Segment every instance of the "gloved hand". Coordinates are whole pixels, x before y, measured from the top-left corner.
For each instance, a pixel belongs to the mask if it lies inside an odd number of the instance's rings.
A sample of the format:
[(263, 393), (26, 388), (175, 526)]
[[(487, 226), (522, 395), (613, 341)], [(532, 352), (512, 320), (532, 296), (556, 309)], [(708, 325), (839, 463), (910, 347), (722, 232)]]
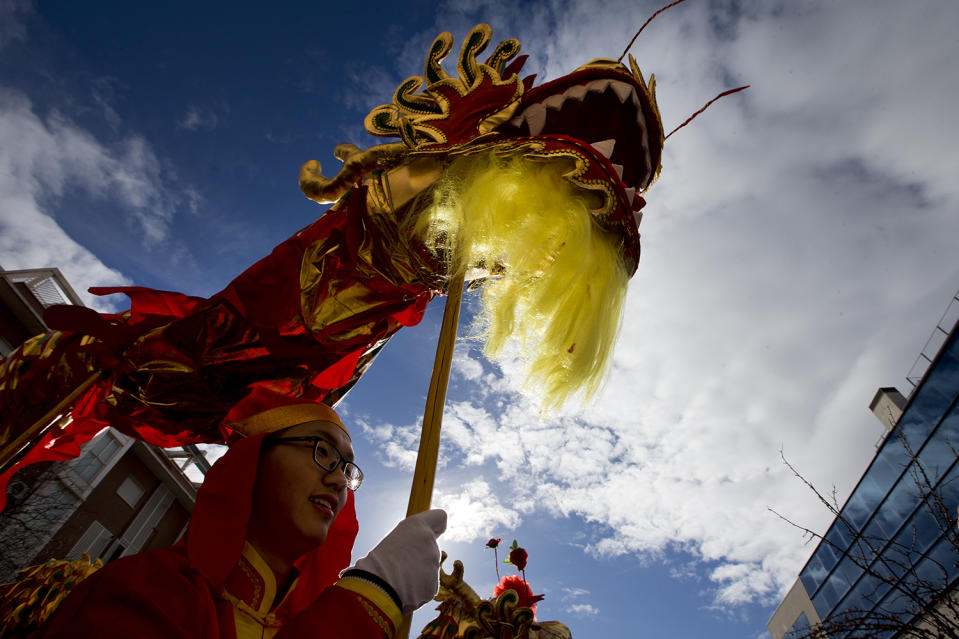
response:
[(401, 602), (402, 614), (407, 615), (432, 599), (438, 591), (440, 552), (436, 539), (446, 530), (447, 513), (440, 509), (434, 509), (410, 516), (403, 520), (370, 551), (368, 555), (355, 563), (354, 568), (375, 575), (390, 585), (395, 591)]

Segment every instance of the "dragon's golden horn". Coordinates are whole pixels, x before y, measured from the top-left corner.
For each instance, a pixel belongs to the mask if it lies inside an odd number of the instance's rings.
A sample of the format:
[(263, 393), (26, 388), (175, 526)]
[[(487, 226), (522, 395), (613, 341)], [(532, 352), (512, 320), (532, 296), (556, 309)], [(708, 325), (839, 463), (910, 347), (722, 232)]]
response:
[(462, 581), (464, 573), (464, 566), (461, 561), (457, 560), (458, 561), (454, 561), (454, 568), (452, 574), (453, 578), (459, 581)]
[(475, 614), (475, 610), (483, 600), (463, 579), (464, 573), (464, 568), (463, 563), (459, 560), (454, 561), (453, 571), (448, 575), (441, 571), (441, 581), (444, 587), (456, 595), (459, 600), (465, 607), (468, 613)]
[(342, 143), (335, 146), (333, 155), (342, 162), (344, 162), (350, 157), (358, 153), (362, 153), (362, 149), (351, 143)]
[(364, 151), (355, 145), (347, 143), (337, 145), (334, 151), (334, 156), (345, 164), (333, 178), (328, 178), (322, 175), (320, 163), (316, 160), (310, 160), (301, 167), (299, 175), (299, 184), (302, 191), (308, 198), (320, 203), (335, 202), (358, 183), (366, 171), (376, 166), (385, 167), (392, 166), (406, 155), (408, 149), (404, 143), (397, 142), (374, 146)]

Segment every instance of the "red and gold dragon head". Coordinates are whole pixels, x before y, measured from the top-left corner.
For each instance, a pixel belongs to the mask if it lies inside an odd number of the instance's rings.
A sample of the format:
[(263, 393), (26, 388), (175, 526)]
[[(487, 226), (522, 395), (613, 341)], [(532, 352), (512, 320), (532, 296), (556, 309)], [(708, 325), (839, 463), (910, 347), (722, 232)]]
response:
[(638, 223), (643, 193), (659, 174), (664, 135), (655, 95), (655, 79), (651, 76), (648, 85), (631, 55), (629, 68), (611, 59), (596, 59), (569, 74), (533, 88), (534, 75), (521, 80), (518, 74), (527, 56), (519, 56), (520, 44), (515, 38), (502, 41), (484, 63), (477, 60), (491, 41), (491, 27), (480, 23), (468, 33), (457, 60), (457, 77), (451, 76), (440, 66), (453, 47), (453, 36), (446, 31), (438, 36), (429, 49), (423, 75), (409, 77), (397, 87), (391, 103), (375, 107), (364, 120), (367, 131), (376, 136), (401, 138), (402, 142), (377, 146), (363, 152), (351, 145), (339, 145), (335, 155), (346, 163), (341, 172), (331, 180), (323, 177), (315, 160), (306, 164), (301, 172), (300, 185), (307, 197), (322, 202), (334, 201), (350, 189), (370, 169), (386, 170), (422, 158), (442, 159), (485, 151), (520, 155), (536, 161), (567, 163), (564, 177), (579, 190), (588, 194), (593, 220), (603, 229), (621, 238), (621, 256), (629, 276), (635, 272), (640, 255)]
[(338, 145), (333, 154), (345, 164), (334, 178), (324, 178), (315, 159), (302, 166), (299, 185), (309, 199), (332, 203), (363, 184), (368, 214), (413, 230), (411, 243), (425, 242), (445, 279), (464, 276), (475, 283), (503, 279), (486, 287), (478, 323), (490, 358), (499, 359), (505, 342), (516, 341), (527, 365), (527, 389), (541, 391), (547, 405), (560, 406), (570, 394), (584, 389), (586, 397), (593, 395), (604, 378), (622, 314), (627, 281), (636, 271), (640, 255), (639, 223), (644, 193), (658, 175), (665, 137), (655, 97), (655, 79), (646, 82), (632, 56), (629, 67), (611, 59), (597, 59), (556, 80), (533, 88), (534, 76), (522, 78), (518, 74), (526, 59), (516, 39), (503, 40), (483, 63), (478, 58), (491, 42), (491, 27), (480, 23), (468, 33), (457, 60), (455, 77), (440, 66), (453, 47), (453, 38), (447, 31), (439, 35), (428, 50), (423, 76), (411, 76), (398, 86), (390, 103), (375, 107), (364, 119), (367, 132), (402, 140), (362, 150), (351, 144)]

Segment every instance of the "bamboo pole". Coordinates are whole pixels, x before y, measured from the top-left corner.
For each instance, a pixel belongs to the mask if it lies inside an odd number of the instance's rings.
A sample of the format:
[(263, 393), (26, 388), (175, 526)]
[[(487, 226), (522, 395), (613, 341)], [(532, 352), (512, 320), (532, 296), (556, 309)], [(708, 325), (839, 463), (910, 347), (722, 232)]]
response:
[(37, 442), (52, 428), (63, 412), (70, 409), (77, 399), (103, 376), (104, 371), (97, 371), (92, 374), (62, 400), (0, 451), (0, 473), (8, 471), (25, 453), (27, 444)]
[[(445, 307), (424, 414), (422, 430), (407, 512), (407, 516), (428, 510), (430, 507), (439, 449), (441, 425), (455, 342), (464, 283), (463, 278), (454, 276), (450, 284)], [(397, 632), (396, 639), (407, 639), (410, 634), (412, 615), (407, 615)]]

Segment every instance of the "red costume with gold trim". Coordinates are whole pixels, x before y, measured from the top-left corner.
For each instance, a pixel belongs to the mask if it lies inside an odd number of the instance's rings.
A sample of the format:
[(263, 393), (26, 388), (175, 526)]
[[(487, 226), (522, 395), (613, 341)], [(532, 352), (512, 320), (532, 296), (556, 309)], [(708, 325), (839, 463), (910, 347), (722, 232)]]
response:
[(263, 434), (238, 441), (209, 471), (200, 489), (186, 540), (172, 548), (134, 555), (110, 563), (81, 582), (54, 615), (43, 636), (49, 639), (131, 637), (166, 639), (245, 639), (253, 637), (288, 639), (301, 637), (375, 639), (393, 636), (401, 612), (389, 598), (359, 579), (338, 579), (338, 574), (350, 564), (350, 554), (357, 530), (352, 494), (331, 526), (325, 543), (296, 563), (300, 574), (278, 605), (273, 605), (277, 590), (272, 571), (244, 539)]

